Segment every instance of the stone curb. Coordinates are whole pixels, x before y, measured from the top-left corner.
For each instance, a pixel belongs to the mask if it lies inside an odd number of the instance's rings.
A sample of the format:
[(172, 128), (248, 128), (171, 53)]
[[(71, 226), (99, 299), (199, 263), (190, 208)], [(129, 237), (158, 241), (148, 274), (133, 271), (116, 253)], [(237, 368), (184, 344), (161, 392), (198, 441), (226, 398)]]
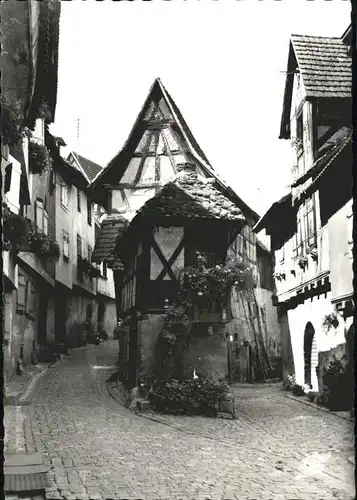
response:
[[(53, 367), (64, 360), (67, 356), (63, 358), (58, 359), (53, 362), (46, 364), (43, 369), (34, 375), (29, 385), (25, 388), (23, 392), (11, 392), (11, 381), (7, 389), (9, 391), (7, 397), (5, 394), (4, 403), (6, 405), (10, 405), (14, 406), (19, 405), (27, 405), (31, 404), (30, 396), (34, 389), (39, 379), (47, 373), (49, 369)], [(72, 354), (70, 351), (68, 355)]]
[(355, 420), (350, 416), (341, 415), (339, 412), (334, 412), (324, 407), (303, 399), (303, 396), (299, 397), (294, 396), (290, 394), (285, 394), (285, 398), (286, 397), (297, 402), (313, 408), (318, 411), (321, 411), (345, 420), (351, 421)]

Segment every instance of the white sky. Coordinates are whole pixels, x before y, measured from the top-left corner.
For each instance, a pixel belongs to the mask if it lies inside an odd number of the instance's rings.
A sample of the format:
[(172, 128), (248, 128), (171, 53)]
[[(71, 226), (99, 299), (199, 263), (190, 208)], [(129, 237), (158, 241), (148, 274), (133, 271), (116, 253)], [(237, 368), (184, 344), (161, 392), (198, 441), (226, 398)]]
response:
[[(289, 142), (278, 139), (287, 61), (289, 38), (292, 33), (322, 36), (341, 36), (350, 22), (350, 2), (346, 0), (170, 0), (103, 2), (74, 0), (62, 3), (60, 30), (59, 81), (56, 121), (51, 130), (64, 138), (69, 147), (103, 166), (120, 150), (128, 135), (155, 78), (159, 77), (176, 102), (198, 142), (214, 168), (251, 207), (261, 215), (270, 205), (287, 191), (292, 163)], [(78, 145), (76, 118), (80, 118), (80, 137)]]

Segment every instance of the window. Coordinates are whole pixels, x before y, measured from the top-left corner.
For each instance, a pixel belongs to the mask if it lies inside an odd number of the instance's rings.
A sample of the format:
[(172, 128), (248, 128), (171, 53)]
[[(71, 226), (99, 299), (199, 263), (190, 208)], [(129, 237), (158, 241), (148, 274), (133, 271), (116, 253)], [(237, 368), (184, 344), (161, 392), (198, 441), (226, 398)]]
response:
[(89, 244), (88, 246), (88, 261), (91, 262), (92, 252), (92, 248)]
[(6, 165), (5, 169), (4, 184), (4, 192), (6, 193), (10, 191), (11, 185), (12, 168), (12, 164), (11, 163), (7, 165)]
[(61, 204), (63, 208), (68, 209), (69, 201), (69, 187), (67, 184), (63, 183), (62, 182), (61, 189)]
[(26, 291), (27, 291), (26, 298), (26, 314), (31, 317), (35, 317), (36, 305), (36, 287), (35, 283), (31, 280), (29, 278), (27, 285), (28, 285)]
[(17, 312), (22, 313), (25, 311), (26, 300), (26, 296), (27, 280), (25, 276), (19, 273), (18, 276), (18, 287), (16, 295), (17, 306), (16, 309)]
[(78, 258), (82, 258), (82, 241), (81, 236), (77, 234), (77, 256)]
[(77, 208), (78, 212), (81, 212), (81, 193), (79, 189), (77, 189)]
[(295, 236), (294, 234), (293, 253), (293, 257), (298, 257), (302, 252), (302, 243), (301, 224), (301, 220), (298, 212), (297, 225), (297, 230)]
[(39, 231), (42, 232), (47, 235), (48, 233), (48, 214), (44, 207), (44, 203), (41, 199), (37, 199), (35, 203), (35, 223)]
[(276, 258), (276, 263), (283, 264), (284, 264), (285, 258), (285, 246), (283, 245), (280, 249), (276, 250), (275, 254)]
[(87, 200), (87, 220), (89, 225), (92, 225), (92, 204), (90, 200)]
[(70, 255), (69, 248), (69, 234), (68, 232), (64, 230), (63, 233), (63, 259), (65, 260), (69, 260)]
[(314, 198), (312, 197), (305, 201), (304, 208), (304, 215), (305, 237), (305, 242), (306, 248), (312, 248), (316, 246), (316, 226), (315, 209)]
[(303, 142), (303, 116), (301, 112), (297, 117), (296, 122), (296, 144), (298, 156), (302, 154), (304, 149)]
[(103, 261), (101, 265), (101, 274), (106, 280), (107, 278), (107, 265), (106, 261)]

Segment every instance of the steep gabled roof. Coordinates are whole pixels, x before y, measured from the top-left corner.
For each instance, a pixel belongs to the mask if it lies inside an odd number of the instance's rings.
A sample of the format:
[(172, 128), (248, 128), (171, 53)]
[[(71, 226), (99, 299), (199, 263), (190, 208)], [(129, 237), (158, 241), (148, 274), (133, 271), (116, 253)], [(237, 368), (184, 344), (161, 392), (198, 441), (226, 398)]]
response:
[(217, 189), (213, 185), (210, 179), (199, 178), (195, 172), (186, 170), (181, 172), (175, 180), (166, 184), (136, 212), (131, 221), (126, 214), (111, 214), (102, 222), (91, 260), (99, 262), (105, 260), (109, 261), (114, 260), (115, 249), (118, 241), (136, 223), (146, 217), (162, 220), (164, 217), (168, 222), (176, 218), (191, 220), (216, 220), (227, 221), (241, 227), (245, 222), (245, 218), (239, 208)]
[(352, 73), (351, 58), (348, 45), (343, 38), (306, 36), (298, 35), (292, 35), (290, 43), (284, 99), (280, 133), (280, 138), (290, 138), (290, 133), (289, 126), (294, 73), (300, 72), (302, 78), (306, 99), (319, 98), (351, 98)]
[(258, 214), (247, 205), (220, 177), (209, 162), (206, 156), (198, 144), (182, 115), (178, 107), (164, 86), (159, 78), (157, 78), (151, 88), (143, 106), (127, 139), (122, 149), (109, 163), (92, 181), (90, 187), (93, 189), (106, 184), (112, 173), (115, 173), (116, 180), (121, 179), (135, 150), (142, 135), (142, 128), (151, 103), (154, 99), (157, 103), (162, 100), (173, 124), (173, 128), (178, 131), (181, 139), (185, 144), (185, 148), (191, 158), (190, 161), (194, 161), (200, 168), (207, 177), (213, 177), (216, 183), (228, 197), (236, 203), (249, 214), (251, 218), (255, 221), (259, 219)]
[(176, 126), (181, 132), (187, 143), (187, 145), (199, 161), (212, 168), (209, 164), (207, 159), (195, 140), (192, 133), (173, 100), (166, 90), (159, 78), (156, 78), (145, 101), (143, 106), (125, 143), (121, 150), (109, 163), (92, 181), (92, 186), (97, 187), (99, 183), (103, 183), (112, 169), (119, 169), (118, 173), (119, 177), (123, 174), (126, 166), (125, 160), (133, 153), (136, 145), (140, 136), (140, 124), (144, 121), (150, 105), (153, 100), (158, 102), (161, 97), (164, 101)]
[(72, 154), (80, 165), (84, 172), (88, 178), (89, 182), (93, 182), (92, 181), (103, 169), (101, 166), (73, 151), (72, 150)]

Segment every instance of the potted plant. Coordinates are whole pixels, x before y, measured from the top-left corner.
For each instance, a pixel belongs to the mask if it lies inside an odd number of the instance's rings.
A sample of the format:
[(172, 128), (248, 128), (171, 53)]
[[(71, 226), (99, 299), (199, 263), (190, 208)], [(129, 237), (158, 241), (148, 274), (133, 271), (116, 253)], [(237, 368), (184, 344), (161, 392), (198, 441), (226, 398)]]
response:
[(3, 226), (3, 251), (15, 251), (13, 252), (25, 251), (29, 249), (29, 222), (23, 217), (10, 211), (7, 205), (3, 202), (2, 206)]
[(298, 265), (302, 270), (303, 268), (303, 271), (308, 264), (308, 260), (306, 256), (302, 256), (304, 257), (300, 257), (300, 259), (298, 261)]
[(100, 269), (97, 268), (91, 264), (89, 264), (88, 269), (88, 277), (92, 279), (95, 278), (100, 277), (101, 273), (100, 274)]
[(327, 393), (327, 407), (332, 411), (349, 411), (353, 405), (353, 378), (347, 368), (347, 358), (345, 354), (340, 360), (335, 357), (326, 370), (322, 378), (326, 393)]
[(308, 256), (309, 254), (310, 256), (313, 261), (317, 261), (318, 256), (317, 251), (316, 245), (314, 245), (310, 247), (307, 249)]
[(329, 332), (332, 329), (337, 329), (339, 325), (339, 320), (337, 315), (334, 311), (332, 313), (325, 315), (323, 319), (322, 326), (323, 330), (325, 330), (325, 332)]
[(5, 94), (1, 94), (0, 98), (1, 110), (1, 142), (6, 145), (15, 146), (27, 136), (30, 136), (30, 133), (24, 125), (24, 117), (21, 111), (21, 106), (19, 101), (15, 99), (11, 99)]
[(29, 146), (29, 166), (32, 173), (41, 175), (45, 171), (49, 169), (51, 165), (51, 160), (49, 152), (45, 145), (30, 141)]
[(52, 261), (58, 261), (60, 256), (60, 249), (58, 243), (54, 241), (51, 237), (43, 233), (40, 232), (35, 228), (33, 226), (30, 235), (30, 251), (34, 253), (39, 257), (45, 260)]

